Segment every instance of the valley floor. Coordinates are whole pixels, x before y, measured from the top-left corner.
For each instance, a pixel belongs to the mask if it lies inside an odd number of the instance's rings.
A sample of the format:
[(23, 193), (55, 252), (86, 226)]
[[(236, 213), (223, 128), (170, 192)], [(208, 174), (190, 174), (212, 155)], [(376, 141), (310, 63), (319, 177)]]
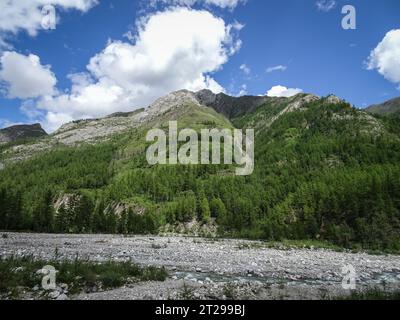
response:
[(13, 256), (32, 256), (37, 259), (50, 260), (55, 259), (87, 259), (98, 262), (131, 260), (139, 265), (165, 267), (170, 275), (165, 282), (147, 282), (127, 285), (117, 289), (101, 292), (82, 293), (78, 295), (69, 296), (70, 299), (114, 299), (118, 300), (135, 299), (316, 299), (325, 299), (348, 296), (352, 291), (342, 289), (342, 267), (351, 266), (356, 270), (357, 290), (362, 291), (378, 288), (385, 291), (400, 291), (400, 256), (392, 255), (370, 255), (363, 253), (337, 252), (325, 249), (270, 249), (262, 242), (234, 240), (191, 238), (172, 236), (161, 237), (135, 236), (129, 237), (109, 235), (79, 235), (4, 233), (0, 240), (0, 254), (2, 258)]

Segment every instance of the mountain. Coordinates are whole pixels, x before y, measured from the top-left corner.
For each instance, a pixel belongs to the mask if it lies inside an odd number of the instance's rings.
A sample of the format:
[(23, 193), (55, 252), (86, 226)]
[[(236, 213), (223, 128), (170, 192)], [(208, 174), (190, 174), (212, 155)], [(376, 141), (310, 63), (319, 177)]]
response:
[(373, 105), (367, 108), (366, 111), (374, 114), (383, 115), (391, 115), (400, 113), (400, 97), (398, 97), (385, 102), (381, 104)]
[[(160, 98), (147, 108), (125, 113), (117, 113), (98, 119), (84, 119), (71, 122), (64, 125), (52, 134), (48, 135), (27, 144), (22, 143), (4, 152), (0, 147), (0, 163), (14, 163), (19, 161), (28, 159), (39, 153), (59, 148), (60, 146), (71, 147), (77, 147), (84, 144), (88, 144), (95, 145), (108, 140), (113, 137), (126, 133), (136, 128), (148, 128), (159, 125), (163, 120), (177, 120), (179, 116), (184, 120), (184, 116), (193, 113), (193, 115), (188, 117), (184, 123), (190, 122), (187, 125), (194, 125), (197, 118), (200, 118), (199, 122), (224, 123), (223, 126), (230, 126), (229, 120), (216, 112), (211, 108), (201, 105), (194, 93), (186, 90), (173, 92), (164, 97)], [(3, 146), (3, 150), (7, 149), (7, 146)]]
[(43, 129), (40, 124), (34, 124), (30, 125), (17, 125), (9, 127), (4, 129), (0, 129), (0, 144), (12, 142), (22, 139), (33, 138), (43, 137), (47, 135), (47, 133)]
[[(67, 124), (51, 135), (27, 142), (0, 145), (0, 163), (4, 167), (0, 172), (0, 229), (48, 232), (93, 232), (126, 233), (187, 232), (209, 236), (218, 235), (272, 240), (289, 239), (308, 239), (326, 241), (351, 248), (400, 250), (400, 123), (398, 118), (385, 119), (355, 108), (336, 96), (320, 97), (310, 94), (301, 94), (288, 98), (254, 97), (231, 97), (224, 94), (214, 95), (209, 91), (191, 92), (183, 89), (161, 98), (147, 108), (129, 113), (119, 113), (100, 119), (82, 120)], [(166, 129), (170, 120), (177, 120), (180, 128), (192, 128), (198, 132), (203, 128), (240, 129), (253, 128), (255, 132), (255, 172), (249, 176), (236, 176), (234, 165), (164, 165), (150, 166), (145, 158), (148, 144), (144, 139), (149, 129), (157, 128)]]
[(218, 123), (224, 127), (231, 127), (230, 120), (255, 112), (257, 108), (268, 102), (270, 108), (281, 104), (291, 106), (291, 102), (298, 102), (302, 103), (302, 99), (308, 96), (318, 100), (317, 96), (301, 94), (293, 98), (273, 98), (265, 96), (253, 96), (233, 97), (223, 94), (214, 94), (208, 90), (204, 90), (197, 92), (191, 92), (187, 90), (181, 90), (169, 94), (159, 99), (147, 108), (125, 113), (117, 113), (98, 119), (86, 119), (74, 121), (64, 125), (52, 134), (27, 144), (21, 144), (16, 148), (8, 150), (0, 156), (0, 162), (7, 163), (14, 163), (21, 160), (25, 160), (39, 153), (51, 150), (61, 146), (75, 147), (84, 144), (97, 144), (105, 141), (116, 135), (122, 134), (136, 128), (147, 127), (158, 125), (165, 120), (178, 120), (178, 116), (182, 118), (186, 114), (191, 112), (200, 113), (194, 117), (189, 116), (184, 122), (190, 127), (195, 125), (195, 119), (199, 118), (199, 124), (209, 121), (211, 124)]

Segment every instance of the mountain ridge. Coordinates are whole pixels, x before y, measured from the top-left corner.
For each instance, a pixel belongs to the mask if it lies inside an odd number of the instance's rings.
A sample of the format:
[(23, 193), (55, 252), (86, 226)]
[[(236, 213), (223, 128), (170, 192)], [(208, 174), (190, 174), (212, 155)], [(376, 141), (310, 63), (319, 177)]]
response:
[(371, 105), (371, 106), (365, 109), (366, 111), (374, 114), (383, 115), (391, 115), (395, 114), (400, 113), (400, 97), (397, 97), (384, 102), (380, 104)]
[(139, 109), (129, 112), (118, 112), (101, 118), (76, 120), (63, 125), (57, 130), (49, 135), (41, 137), (29, 144), (23, 144), (19, 146), (15, 146), (7, 152), (7, 156), (8, 160), (5, 160), (0, 151), (0, 162), (6, 162), (12, 163), (27, 159), (39, 152), (51, 150), (61, 145), (70, 146), (77, 146), (83, 143), (95, 144), (105, 141), (111, 137), (145, 125), (155, 121), (157, 119), (163, 118), (163, 114), (172, 114), (181, 108), (190, 105), (201, 110), (206, 110), (210, 108), (207, 112), (209, 113), (211, 109), (227, 118), (227, 121), (253, 112), (259, 107), (266, 103), (283, 103), (295, 101), (302, 101), (304, 97), (311, 96), (317, 98), (315, 95), (300, 94), (290, 98), (275, 98), (264, 96), (260, 97), (256, 96), (232, 97), (225, 94), (214, 94), (208, 90), (203, 90), (198, 92), (194, 92), (187, 90), (178, 90), (158, 99), (145, 109)]
[[(116, 112), (99, 118), (79, 119), (65, 124), (49, 135), (51, 135), (70, 130), (75, 125), (86, 123), (86, 124), (100, 120), (116, 118), (127, 118), (135, 116), (139, 114), (143, 117), (149, 114), (156, 115), (173, 107), (178, 107), (184, 102), (188, 101), (212, 108), (225, 116), (230, 120), (253, 112), (259, 107), (267, 102), (276, 101), (288, 101), (288, 99), (295, 99), (299, 97), (304, 97), (311, 96), (321, 100), (321, 97), (313, 94), (301, 93), (291, 97), (276, 97), (247, 95), (241, 96), (231, 96), (224, 93), (215, 94), (210, 89), (205, 89), (195, 92), (184, 89), (176, 91), (172, 92), (158, 99), (146, 108), (141, 108), (126, 112)], [(380, 104), (375, 104), (360, 110), (375, 114), (391, 114), (400, 112), (400, 96), (386, 101)], [(40, 123), (34, 124), (24, 124), (7, 127), (0, 129), (0, 133), (7, 130), (29, 128), (44, 132), (43, 136), (48, 135), (41, 127)], [(344, 100), (334, 95), (330, 95), (325, 98), (328, 103), (339, 103)], [(5, 138), (2, 142), (0, 136), (0, 143), (5, 143)], [(39, 133), (36, 137), (42, 137)]]

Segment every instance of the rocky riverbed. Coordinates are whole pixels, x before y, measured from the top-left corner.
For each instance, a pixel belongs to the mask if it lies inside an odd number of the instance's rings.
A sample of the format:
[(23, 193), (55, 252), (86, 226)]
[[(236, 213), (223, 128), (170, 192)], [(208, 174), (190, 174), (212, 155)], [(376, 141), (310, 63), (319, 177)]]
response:
[(77, 258), (101, 262), (111, 260), (123, 261), (128, 260), (143, 266), (154, 266), (165, 267), (170, 274), (166, 282), (149, 282), (129, 285), (112, 291), (85, 293), (69, 297), (71, 299), (247, 299), (322, 299), (348, 295), (350, 291), (342, 288), (342, 268), (351, 266), (356, 271), (357, 291), (377, 287), (387, 290), (400, 290), (400, 255), (371, 255), (363, 253), (337, 252), (325, 249), (271, 249), (261, 242), (238, 240), (219, 240), (179, 237), (159, 237), (137, 236), (129, 237), (109, 235), (69, 235), (6, 233), (0, 240), (0, 255), (4, 257), (29, 255), (39, 259), (73, 259)]

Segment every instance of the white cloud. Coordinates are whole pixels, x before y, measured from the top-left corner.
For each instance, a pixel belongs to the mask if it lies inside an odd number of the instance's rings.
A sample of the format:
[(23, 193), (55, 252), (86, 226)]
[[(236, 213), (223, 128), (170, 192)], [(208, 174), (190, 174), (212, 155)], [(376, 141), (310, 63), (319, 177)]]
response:
[(2, 41), (4, 46), (4, 38), (11, 34), (16, 34), (21, 31), (26, 31), (30, 36), (35, 36), (41, 27), (42, 17), (41, 11), (44, 5), (52, 5), (63, 10), (75, 9), (83, 12), (87, 11), (97, 3), (97, 0), (4, 0), (0, 2), (0, 44)]
[(244, 3), (248, 0), (150, 0), (150, 4), (154, 6), (158, 3), (161, 3), (171, 5), (177, 5), (192, 6), (195, 4), (200, 4), (211, 5), (216, 6), (222, 8), (234, 9), (237, 5), (241, 3)]
[(242, 64), (239, 68), (244, 74), (249, 75), (251, 73), (251, 69), (245, 64)]
[(272, 97), (291, 97), (298, 94), (303, 92), (303, 90), (298, 88), (288, 88), (284, 86), (279, 85), (273, 87), (269, 90), (267, 92), (267, 96)]
[(328, 12), (330, 11), (336, 7), (336, 1), (334, 0), (318, 0), (316, 3), (317, 9), (324, 12)]
[(375, 69), (386, 79), (396, 84), (400, 84), (400, 29), (392, 30), (386, 34), (383, 39), (371, 53), (366, 63), (369, 70)]
[(1, 65), (0, 72), (0, 81), (4, 83), (7, 91), (7, 96), (11, 98), (19, 98), (21, 99), (34, 98), (46, 95), (52, 95), (57, 81), (54, 75), (50, 70), (50, 66), (44, 66), (41, 64), (38, 56), (31, 54), (27, 56), (14, 52), (6, 51), (1, 57), (0, 61)]
[(141, 22), (134, 44), (118, 41), (110, 42), (103, 51), (94, 56), (87, 66), (88, 72), (71, 75), (72, 88), (69, 92), (53, 96), (42, 97), (36, 105), (47, 113), (45, 127), (50, 131), (55, 129), (61, 124), (74, 119), (98, 117), (118, 111), (128, 111), (147, 106), (156, 99), (172, 91), (181, 89), (196, 90), (207, 88), (215, 92), (220, 92), (225, 90), (211, 75), (222, 67), (228, 60), (230, 55), (236, 52), (240, 48), (240, 44), (235, 35), (237, 28), (231, 25), (226, 25), (222, 19), (214, 16), (209, 12), (193, 10), (188, 8), (173, 8), (167, 11), (155, 13)]
[(266, 72), (269, 73), (276, 71), (285, 71), (287, 70), (287, 66), (282, 65), (279, 65), (275, 66), (267, 68)]

